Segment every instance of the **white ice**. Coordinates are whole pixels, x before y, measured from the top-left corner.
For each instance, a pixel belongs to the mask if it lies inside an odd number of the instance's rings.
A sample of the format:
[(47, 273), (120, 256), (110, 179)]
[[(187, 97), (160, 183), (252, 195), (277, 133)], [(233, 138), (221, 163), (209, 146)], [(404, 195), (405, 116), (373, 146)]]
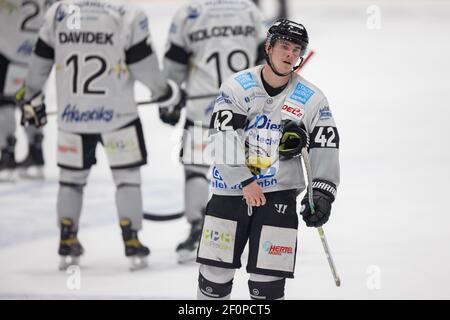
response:
[[(373, 8), (368, 1), (351, 2), (325, 1), (314, 3), (303, 1), (291, 1), (291, 17), (306, 24), (310, 34), (310, 43), (316, 54), (303, 71), (303, 75), (322, 89), (327, 96), (338, 126), (341, 140), (341, 183), (331, 218), (325, 229), (342, 283), (340, 288), (335, 287), (317, 232), (301, 224), (299, 231), (299, 248), (295, 279), (287, 281), (286, 295), (287, 299), (450, 299), (450, 253), (449, 170), (450, 158), (448, 132), (450, 90), (448, 76), (450, 69), (450, 43), (447, 38), (450, 28), (450, 3), (435, 1), (415, 1), (405, 2), (377, 1), (378, 7)], [(45, 131), (46, 180), (42, 182), (23, 181), (0, 185), (0, 298), (9, 298), (195, 299), (198, 270), (197, 264), (179, 266), (176, 261), (175, 247), (187, 234), (188, 226), (184, 219), (167, 222), (145, 222), (142, 239), (152, 250), (148, 269), (130, 273), (125, 259), (114, 203), (114, 188), (103, 151), (98, 150), (98, 165), (93, 168), (85, 194), (79, 237), (86, 249), (78, 284), (72, 275), (58, 271), (56, 211), (57, 171), (55, 158), (56, 124), (51, 120)], [(183, 181), (182, 168), (176, 160), (178, 132), (159, 122), (155, 105), (140, 109), (145, 128), (150, 162), (143, 170), (144, 208), (149, 211), (170, 212), (183, 209)], [(177, 2), (151, 2), (139, 3), (148, 13), (156, 50), (162, 54), (171, 17), (177, 7)], [(244, 270), (237, 271), (232, 299), (248, 299), (247, 276)], [(19, 159), (25, 155), (25, 141), (21, 139), (19, 145)], [(137, 95), (140, 99), (148, 98), (145, 89), (139, 88)], [(54, 101), (49, 103), (49, 109), (56, 109)], [(379, 8), (380, 25), (375, 21)], [(23, 138), (22, 130), (18, 130), (19, 138)]]

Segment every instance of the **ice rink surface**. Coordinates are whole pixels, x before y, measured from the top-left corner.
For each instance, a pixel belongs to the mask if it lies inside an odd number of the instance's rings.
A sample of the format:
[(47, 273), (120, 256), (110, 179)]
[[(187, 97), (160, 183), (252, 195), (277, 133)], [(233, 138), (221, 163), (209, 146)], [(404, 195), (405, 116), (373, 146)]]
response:
[[(448, 118), (450, 114), (449, 55), (450, 3), (434, 1), (391, 2), (379, 1), (378, 7), (372, 7), (370, 2), (305, 2), (291, 1), (291, 18), (305, 24), (310, 34), (310, 47), (317, 52), (302, 72), (303, 76), (320, 87), (327, 96), (339, 130), (341, 142), (341, 183), (329, 223), (324, 227), (342, 282), (340, 289), (335, 287), (317, 232), (307, 228), (301, 221), (295, 280), (287, 280), (286, 299), (450, 299), (450, 211)], [(86, 250), (78, 284), (74, 288), (73, 274), (58, 271), (56, 212), (56, 199), (58, 175), (55, 158), (56, 140), (56, 123), (51, 120), (45, 131), (46, 180), (42, 182), (24, 181), (0, 185), (0, 298), (55, 298), (68, 299), (85, 298), (108, 299), (195, 299), (199, 266), (193, 264), (181, 266), (176, 263), (175, 246), (187, 236), (189, 226), (184, 219), (167, 222), (145, 222), (141, 238), (152, 250), (148, 269), (130, 273), (123, 249), (114, 202), (114, 187), (103, 150), (97, 149), (98, 165), (93, 169), (86, 190), (79, 237)], [(156, 106), (140, 109), (146, 135), (150, 163), (143, 169), (144, 208), (148, 211), (170, 212), (183, 210), (183, 170), (176, 158), (180, 131), (162, 124), (157, 117)], [(138, 2), (148, 13), (155, 47), (160, 56), (163, 51), (171, 17), (179, 4), (175, 2)], [(232, 299), (249, 299), (245, 269), (237, 271)], [(19, 160), (25, 155), (23, 132), (19, 130)], [(379, 28), (373, 29), (373, 13), (379, 12)], [(141, 99), (148, 98), (146, 91), (139, 87), (136, 94)], [(50, 86), (49, 110), (56, 109)]]

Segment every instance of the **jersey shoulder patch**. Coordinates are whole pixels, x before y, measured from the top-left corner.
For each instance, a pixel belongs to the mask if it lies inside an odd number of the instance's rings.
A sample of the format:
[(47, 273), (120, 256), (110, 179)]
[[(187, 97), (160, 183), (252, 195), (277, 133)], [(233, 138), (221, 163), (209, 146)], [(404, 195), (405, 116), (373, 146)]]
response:
[(253, 74), (250, 72), (246, 71), (238, 74), (235, 77), (234, 75), (234, 79), (244, 90), (248, 90), (254, 87), (259, 87), (258, 83), (257, 82), (254, 78)]
[(315, 91), (306, 85), (302, 83), (298, 83), (293, 91), (289, 97), (289, 98), (298, 102), (302, 104), (306, 104), (310, 98), (314, 95)]

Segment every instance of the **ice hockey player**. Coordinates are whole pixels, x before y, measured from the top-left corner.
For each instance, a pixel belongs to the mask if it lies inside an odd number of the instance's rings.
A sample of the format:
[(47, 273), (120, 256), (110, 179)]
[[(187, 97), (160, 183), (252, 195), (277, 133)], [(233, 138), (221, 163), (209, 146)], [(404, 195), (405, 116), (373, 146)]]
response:
[(269, 28), (266, 44), (266, 64), (242, 71), (234, 75), (221, 86), (221, 93), (215, 104), (210, 126), (215, 150), (212, 183), (212, 197), (207, 206), (197, 260), (201, 264), (199, 270), (198, 299), (225, 299), (230, 297), (235, 269), (241, 268), (241, 255), (245, 246), (249, 241), (249, 252), (246, 270), (250, 275), (248, 283), (251, 299), (284, 299), (285, 278), (293, 278), (296, 258), (298, 220), (296, 210), (296, 197), (306, 188), (299, 154), (301, 147), (307, 147), (310, 136), (309, 150), (313, 182), (313, 196), (316, 212), (312, 216), (306, 195), (302, 202), (301, 214), (308, 227), (321, 227), (329, 218), (339, 180), (339, 161), (338, 157), (339, 137), (327, 100), (321, 90), (294, 72), (299, 65), (310, 41), (303, 25), (284, 19), (277, 21)]
[[(185, 215), (191, 227), (187, 239), (177, 246), (178, 262), (183, 263), (195, 260), (205, 208), (209, 197), (209, 183), (208, 172), (211, 162), (208, 133), (208, 127), (216, 95), (222, 82), (234, 73), (264, 61), (264, 45), (266, 29), (263, 23), (262, 13), (250, 0), (211, 1), (197, 0), (190, 2), (178, 10), (174, 17), (170, 30), (167, 48), (164, 60), (164, 70), (168, 77), (184, 87), (186, 94), (190, 97), (186, 104), (186, 115), (181, 156), (185, 174)], [(179, 121), (183, 103), (172, 110), (161, 109), (160, 116), (163, 122), (174, 125)]]
[(142, 10), (125, 2), (105, 0), (66, 0), (53, 4), (48, 10), (35, 47), (31, 62), (33, 66), (28, 73), (21, 107), (23, 111), (22, 123), (40, 127), (47, 122), (41, 90), (53, 65), (56, 66), (58, 142), (57, 162), (60, 169), (60, 183), (57, 201), (58, 222), (62, 231), (58, 253), (62, 256), (60, 269), (76, 262), (84, 250), (77, 237), (83, 198), (83, 189), (87, 182), (90, 169), (96, 162), (95, 152), (97, 143), (101, 143), (105, 149), (116, 187), (116, 205), (120, 220), (126, 256), (131, 258), (132, 269), (144, 267), (150, 250), (139, 241), (137, 234), (142, 225), (142, 204), (140, 167), (146, 163), (146, 151), (142, 128), (134, 98), (133, 83), (138, 80), (150, 88), (154, 98), (159, 99), (161, 107), (170, 107), (178, 104), (181, 96), (178, 86), (172, 81), (167, 82), (159, 69), (157, 57), (152, 48), (147, 18)]
[(37, 34), (47, 8), (56, 0), (1, 0), (0, 5), (0, 147), (1, 151), (0, 166), (0, 180), (14, 180), (17, 167), (21, 176), (31, 178), (43, 178), (43, 169), (44, 161), (42, 149), (43, 132), (41, 128), (30, 127), (24, 128), (28, 139), (28, 154), (23, 161), (16, 163), (15, 155), (16, 137), (15, 133), (16, 129), (15, 106), (14, 94), (24, 82), (28, 64), (34, 45), (37, 39)]

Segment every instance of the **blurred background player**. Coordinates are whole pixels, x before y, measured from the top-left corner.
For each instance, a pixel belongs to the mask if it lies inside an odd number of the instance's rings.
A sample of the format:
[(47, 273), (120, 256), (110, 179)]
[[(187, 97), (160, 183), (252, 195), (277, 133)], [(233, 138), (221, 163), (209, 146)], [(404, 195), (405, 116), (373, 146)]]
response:
[(20, 103), (23, 114), (22, 123), (40, 127), (47, 122), (41, 91), (54, 63), (56, 71), (58, 142), (57, 160), (60, 171), (57, 210), (61, 233), (60, 243), (58, 252), (61, 258), (60, 270), (78, 261), (84, 250), (77, 237), (83, 198), (83, 189), (87, 182), (91, 166), (96, 163), (95, 150), (99, 142), (104, 147), (116, 186), (116, 205), (120, 221), (126, 256), (131, 258), (131, 269), (144, 268), (149, 251), (138, 239), (137, 232), (142, 228), (142, 202), (140, 166), (146, 164), (146, 151), (142, 128), (134, 98), (134, 81), (138, 80), (147, 86), (162, 107), (179, 104), (180, 90), (173, 81), (166, 82), (159, 68), (156, 56), (152, 49), (147, 17), (141, 9), (120, 1), (98, 0), (67, 0), (56, 3), (48, 10), (31, 59), (32, 68), (28, 71), (26, 85), (22, 93), (24, 97)]
[[(288, 18), (288, 7), (287, 0), (275, 0), (267, 1), (253, 0), (254, 3), (261, 8), (264, 13), (269, 19), (274, 20), (280, 19), (283, 18)], [(266, 4), (270, 4), (270, 14), (264, 10), (265, 5), (264, 7), (263, 3)], [(273, 4), (277, 4), (274, 6), (277, 6), (276, 11), (273, 10)], [(275, 16), (272, 12), (276, 12)]]
[(15, 133), (16, 129), (15, 108), (14, 94), (23, 84), (33, 47), (37, 39), (38, 32), (47, 9), (56, 0), (0, 0), (0, 147), (1, 151), (0, 166), (0, 180), (14, 180), (14, 171), (18, 166), (23, 177), (42, 178), (44, 161), (42, 150), (43, 133), (41, 128), (30, 127), (24, 128), (28, 139), (28, 154), (23, 161), (16, 163), (15, 155), (16, 137)]
[[(185, 174), (185, 215), (191, 227), (190, 232), (186, 240), (180, 243), (176, 249), (180, 263), (194, 260), (201, 233), (201, 227), (205, 209), (209, 196), (208, 185), (209, 187), (208, 171), (211, 164), (208, 133), (209, 124), (216, 96), (221, 83), (234, 73), (264, 61), (264, 50), (265, 30), (261, 11), (249, 0), (212, 1), (198, 0), (190, 2), (178, 10), (173, 19), (170, 29), (168, 42), (164, 60), (164, 71), (167, 76), (183, 87), (188, 97), (186, 104), (186, 117), (181, 156)], [(163, 122), (174, 125), (179, 121), (181, 108), (185, 106), (183, 102), (174, 109), (160, 109), (160, 117)]]

